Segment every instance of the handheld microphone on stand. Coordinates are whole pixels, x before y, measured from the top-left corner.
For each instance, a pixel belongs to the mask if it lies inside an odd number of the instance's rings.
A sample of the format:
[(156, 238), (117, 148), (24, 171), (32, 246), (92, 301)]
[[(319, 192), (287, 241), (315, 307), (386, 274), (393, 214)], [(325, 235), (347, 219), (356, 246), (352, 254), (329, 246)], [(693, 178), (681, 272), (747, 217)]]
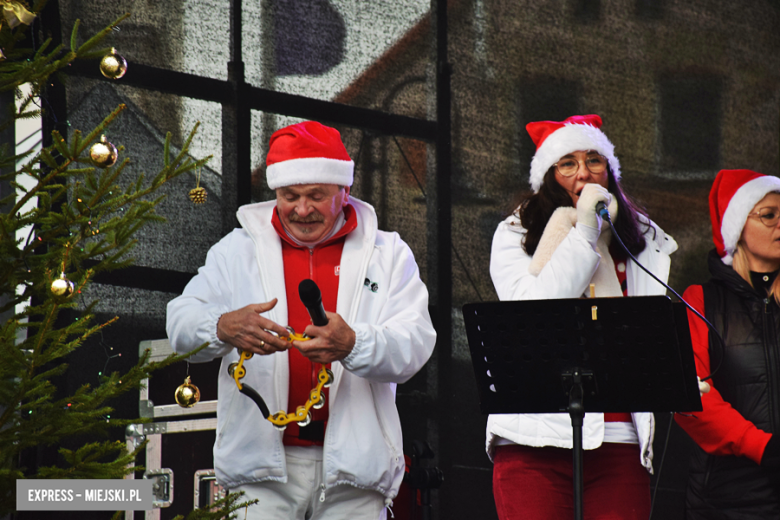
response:
[(304, 279), (299, 285), (299, 297), (306, 308), (315, 326), (324, 326), (328, 324), (328, 319), (325, 313), (322, 303), (322, 298), (320, 289), (314, 281), (310, 279)]

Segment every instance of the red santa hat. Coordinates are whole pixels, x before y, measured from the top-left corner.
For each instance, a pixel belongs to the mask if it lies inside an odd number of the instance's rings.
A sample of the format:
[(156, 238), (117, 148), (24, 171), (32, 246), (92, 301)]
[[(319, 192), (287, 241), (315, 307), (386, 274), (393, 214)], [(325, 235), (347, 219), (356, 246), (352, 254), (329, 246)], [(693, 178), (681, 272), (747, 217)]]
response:
[(353, 182), (354, 163), (349, 156), (337, 130), (314, 121), (307, 121), (280, 129), (272, 135), (269, 144), (269, 151), (266, 158), (266, 174), (268, 186), (272, 189), (299, 184), (335, 184), (345, 186), (351, 186)]
[(544, 175), (562, 157), (573, 152), (593, 150), (606, 157), (615, 180), (620, 180), (620, 164), (614, 153), (614, 146), (601, 130), (602, 120), (598, 115), (571, 116), (562, 122), (550, 121), (532, 122), (525, 127), (537, 148), (531, 163), (530, 182), (533, 192), (537, 193), (543, 181)]
[(780, 178), (765, 175), (754, 171), (741, 169), (742, 170), (721, 170), (717, 175), (710, 192), (709, 199), (713, 238), (717, 251), (724, 263), (728, 265), (732, 264), (735, 250), (748, 216), (754, 206), (764, 198), (769, 192), (780, 192)]

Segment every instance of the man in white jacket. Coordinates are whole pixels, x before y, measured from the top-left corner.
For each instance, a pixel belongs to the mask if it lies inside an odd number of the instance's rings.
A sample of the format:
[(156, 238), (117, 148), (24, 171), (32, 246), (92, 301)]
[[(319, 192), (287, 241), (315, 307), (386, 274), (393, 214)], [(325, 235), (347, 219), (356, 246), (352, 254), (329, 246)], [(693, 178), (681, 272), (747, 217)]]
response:
[[(276, 200), (243, 206), (237, 212), (242, 228), (232, 231), (209, 251), (206, 262), (180, 296), (168, 304), (167, 332), (175, 352), (189, 352), (205, 342), (210, 343), (193, 361), (223, 358), (219, 376), (217, 437), (213, 452), (218, 483), (232, 491), (243, 491), (260, 502), (249, 509), (249, 518), (379, 518), (397, 494), (405, 470), (400, 422), (395, 404), (395, 386), (410, 379), (431, 356), (436, 336), (428, 312), (428, 295), (409, 247), (394, 233), (379, 231), (373, 207), (350, 196), (354, 165), (346, 152), (338, 131), (315, 122), (305, 122), (278, 130), (271, 138), (267, 160), (267, 182), (276, 192)], [(307, 401), (316, 386), (320, 363), (332, 369), (333, 379), (320, 409), (312, 409), (308, 419), (279, 430), (250, 398), (240, 392), (228, 368), (240, 359), (241, 351), (254, 356), (242, 362), (247, 374), (240, 381), (258, 392), (271, 411), (293, 412)], [(313, 326), (298, 296), (298, 283), (311, 278), (320, 287), (328, 324)], [(313, 339), (288, 341), (288, 326)]]

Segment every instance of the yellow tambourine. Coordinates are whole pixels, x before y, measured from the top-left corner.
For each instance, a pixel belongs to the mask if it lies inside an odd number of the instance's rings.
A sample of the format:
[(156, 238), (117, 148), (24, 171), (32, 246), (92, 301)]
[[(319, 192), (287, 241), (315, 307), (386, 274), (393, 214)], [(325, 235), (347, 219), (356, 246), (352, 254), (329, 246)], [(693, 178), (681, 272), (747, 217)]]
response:
[[(282, 410), (272, 415), (265, 402), (258, 392), (248, 385), (239, 382), (246, 374), (246, 369), (243, 365), (244, 361), (252, 358), (254, 354), (242, 350), (238, 363), (231, 363), (228, 368), (228, 372), (235, 382), (240, 392), (253, 400), (257, 405), (264, 416), (280, 430), (284, 430), (289, 423), (297, 422), (300, 427), (306, 427), (311, 421), (311, 408), (318, 409), (322, 408), (325, 403), (322, 389), (330, 386), (334, 379), (333, 372), (321, 364), (318, 376), (318, 384), (311, 390), (309, 398), (304, 405), (297, 407), (295, 413), (287, 413)], [(287, 327), (289, 335), (283, 338), (289, 341), (304, 341), (312, 339), (304, 334), (296, 334), (291, 327)]]

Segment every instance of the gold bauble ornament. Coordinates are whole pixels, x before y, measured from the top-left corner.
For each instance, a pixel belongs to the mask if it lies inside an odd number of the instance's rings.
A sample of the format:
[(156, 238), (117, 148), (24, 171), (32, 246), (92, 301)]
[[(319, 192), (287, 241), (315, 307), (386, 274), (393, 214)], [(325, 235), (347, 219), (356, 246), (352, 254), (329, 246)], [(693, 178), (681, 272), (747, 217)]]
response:
[(100, 141), (92, 145), (90, 149), (90, 157), (97, 166), (104, 168), (112, 166), (116, 163), (118, 156), (118, 152), (116, 147), (106, 139), (105, 135), (102, 135)]
[(50, 289), (54, 296), (60, 298), (68, 298), (73, 294), (75, 290), (75, 286), (73, 282), (66, 278), (65, 273), (62, 273), (59, 278), (58, 278), (51, 282)]
[(184, 408), (191, 408), (200, 401), (200, 392), (197, 386), (191, 383), (190, 376), (187, 376), (183, 384), (178, 387), (175, 392), (175, 399), (178, 405)]
[(117, 53), (115, 48), (112, 47), (109, 53), (102, 58), (99, 67), (102, 74), (107, 78), (116, 80), (124, 76), (127, 70), (127, 62), (122, 56)]

